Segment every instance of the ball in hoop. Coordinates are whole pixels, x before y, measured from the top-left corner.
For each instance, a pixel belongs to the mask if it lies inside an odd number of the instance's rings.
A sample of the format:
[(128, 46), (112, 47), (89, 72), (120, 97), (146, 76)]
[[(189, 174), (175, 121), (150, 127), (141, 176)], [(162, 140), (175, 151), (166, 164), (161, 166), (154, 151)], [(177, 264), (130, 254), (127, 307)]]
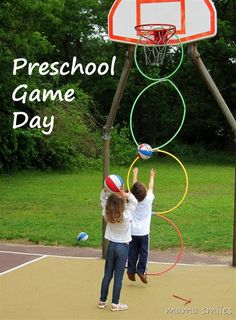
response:
[(152, 155), (153, 154), (152, 149), (152, 147), (148, 144), (145, 143), (138, 146), (138, 153), (139, 157), (145, 160), (149, 159)]

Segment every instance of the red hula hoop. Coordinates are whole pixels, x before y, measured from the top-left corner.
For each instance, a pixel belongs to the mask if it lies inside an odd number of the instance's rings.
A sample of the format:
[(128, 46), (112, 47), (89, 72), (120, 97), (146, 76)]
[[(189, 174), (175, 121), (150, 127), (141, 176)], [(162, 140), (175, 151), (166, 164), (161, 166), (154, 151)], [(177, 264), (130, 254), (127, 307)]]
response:
[(176, 258), (175, 262), (169, 267), (163, 271), (155, 273), (146, 273), (146, 275), (151, 275), (155, 276), (160, 275), (166, 273), (175, 267), (183, 255), (184, 253), (184, 248), (182, 235), (179, 229), (178, 228), (171, 220), (164, 216), (160, 215), (156, 215), (156, 216), (161, 218), (167, 221), (170, 225), (174, 227), (174, 228), (177, 232), (180, 242), (180, 249), (179, 253)]

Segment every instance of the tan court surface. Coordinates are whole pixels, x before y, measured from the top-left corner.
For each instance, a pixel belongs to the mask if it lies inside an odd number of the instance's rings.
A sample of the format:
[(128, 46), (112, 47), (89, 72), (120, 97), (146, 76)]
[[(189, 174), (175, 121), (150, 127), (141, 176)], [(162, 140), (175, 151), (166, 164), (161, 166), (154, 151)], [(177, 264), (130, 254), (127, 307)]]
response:
[[(0, 276), (1, 294), (0, 299), (1, 303), (0, 316), (1, 320), (13, 319), (18, 320), (44, 320), (96, 319), (140, 319), (151, 320), (174, 319), (179, 320), (192, 319), (225, 320), (236, 319), (236, 307), (235, 303), (236, 291), (236, 269), (229, 266), (201, 266), (179, 265), (167, 274), (160, 276), (149, 276), (149, 282), (147, 286), (138, 281), (130, 283), (125, 275), (120, 301), (128, 304), (130, 310), (122, 312), (112, 312), (108, 309), (103, 310), (97, 309), (101, 280), (103, 275), (104, 261), (100, 259), (91, 259), (69, 258), (47, 256), (42, 259)], [(149, 264), (149, 272), (157, 272), (163, 270), (168, 265), (154, 264)], [(184, 306), (184, 302), (173, 297), (173, 294), (186, 298), (192, 298), (192, 303)]]

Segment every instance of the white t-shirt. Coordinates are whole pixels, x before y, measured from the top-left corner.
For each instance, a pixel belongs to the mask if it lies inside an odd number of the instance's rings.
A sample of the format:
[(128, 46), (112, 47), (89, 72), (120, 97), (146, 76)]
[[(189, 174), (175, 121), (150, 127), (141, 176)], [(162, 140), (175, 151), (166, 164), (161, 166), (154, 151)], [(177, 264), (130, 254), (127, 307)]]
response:
[[(138, 202), (136, 198), (130, 193), (127, 199), (129, 203), (126, 203), (124, 212), (123, 213), (123, 221), (119, 223), (107, 223), (106, 228), (105, 234), (105, 238), (110, 241), (122, 243), (127, 243), (131, 241), (132, 240), (131, 235), (131, 225), (132, 215), (135, 209)], [(103, 190), (100, 197), (101, 203), (103, 209), (102, 211), (102, 215), (105, 216), (105, 209), (108, 196), (106, 192)]]
[(133, 235), (141, 236), (146, 235), (150, 233), (150, 227), (152, 212), (152, 204), (154, 199), (154, 195), (152, 191), (147, 191), (147, 194), (143, 201), (139, 202), (132, 216), (131, 233)]

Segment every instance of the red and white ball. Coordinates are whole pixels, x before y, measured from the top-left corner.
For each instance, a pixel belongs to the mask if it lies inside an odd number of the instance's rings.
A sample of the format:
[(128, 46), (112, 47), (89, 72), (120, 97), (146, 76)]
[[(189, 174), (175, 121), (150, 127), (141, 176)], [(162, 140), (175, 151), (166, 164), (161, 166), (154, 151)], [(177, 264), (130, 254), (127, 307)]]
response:
[(122, 186), (124, 186), (124, 182), (122, 178), (118, 175), (114, 174), (107, 176), (104, 182), (104, 185), (107, 190), (112, 193), (116, 193), (120, 192), (121, 185)]
[(153, 148), (149, 145), (144, 143), (144, 144), (139, 145), (138, 148), (138, 153), (139, 157), (140, 157), (145, 160), (149, 159), (152, 155), (153, 154), (152, 149)]

